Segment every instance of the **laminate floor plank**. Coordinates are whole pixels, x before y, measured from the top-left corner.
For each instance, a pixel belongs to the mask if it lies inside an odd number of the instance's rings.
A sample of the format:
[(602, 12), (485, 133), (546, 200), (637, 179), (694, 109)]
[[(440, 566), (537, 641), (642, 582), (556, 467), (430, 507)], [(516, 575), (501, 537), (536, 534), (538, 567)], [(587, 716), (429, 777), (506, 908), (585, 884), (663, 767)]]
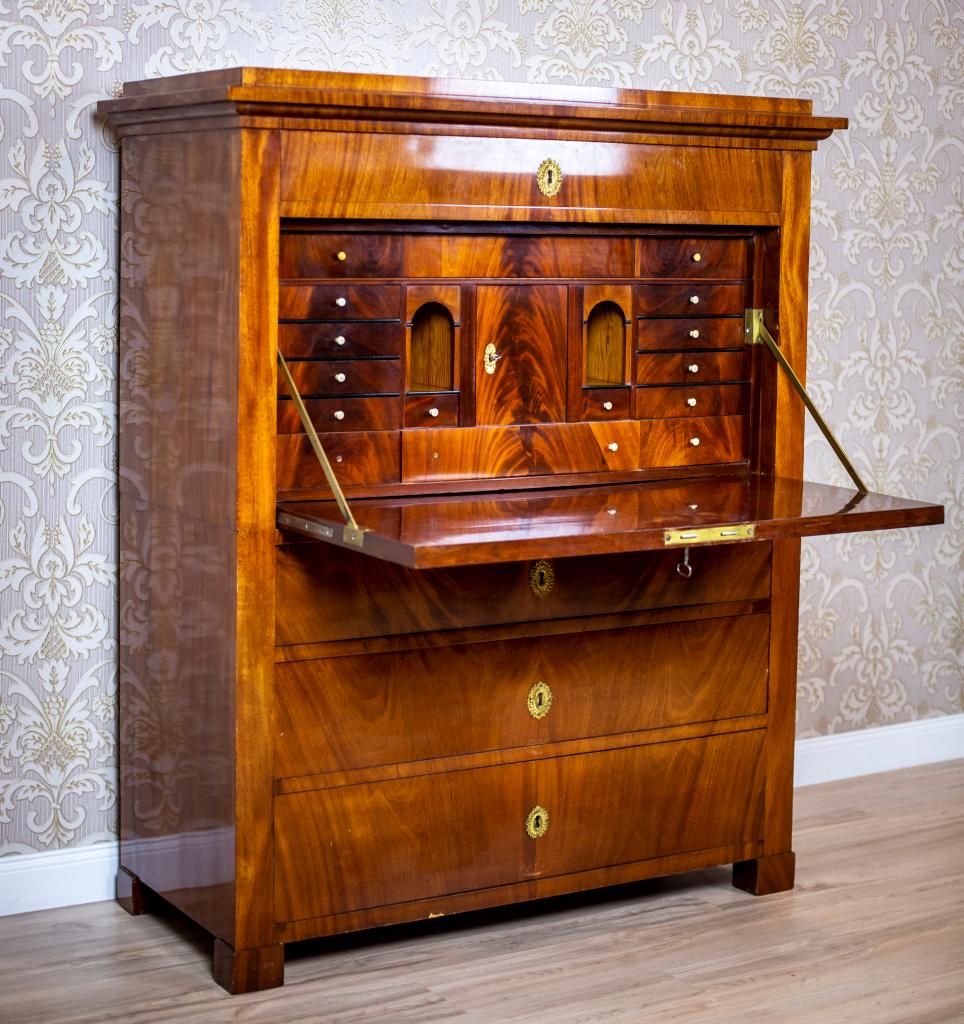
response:
[(758, 899), (730, 887), (728, 869), (718, 869), (512, 908), (288, 947), (285, 988), (230, 998), (210, 980), (210, 940), (176, 913), (129, 917), (112, 902), (0, 919), (1, 1024), (227, 1024), (626, 1024), (649, 1020), (667, 1024), (774, 1024), (964, 1024), (964, 765), (962, 761), (812, 787), (796, 792), (797, 888), (792, 892)]

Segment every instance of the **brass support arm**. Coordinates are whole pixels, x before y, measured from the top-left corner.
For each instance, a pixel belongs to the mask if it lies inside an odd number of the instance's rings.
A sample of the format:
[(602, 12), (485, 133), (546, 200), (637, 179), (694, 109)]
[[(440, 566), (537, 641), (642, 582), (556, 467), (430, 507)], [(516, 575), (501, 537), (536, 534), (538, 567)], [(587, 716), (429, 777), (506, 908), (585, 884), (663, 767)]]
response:
[(845, 469), (853, 481), (859, 493), (864, 494), (868, 493), (868, 489), (834, 434), (825, 420), (814, 404), (809, 394), (767, 328), (764, 321), (764, 311), (760, 309), (746, 309), (745, 314), (745, 331), (746, 339), (749, 344), (764, 344), (787, 375), (791, 383)]
[(339, 509), (346, 523), (343, 536), (343, 542), (359, 547), (364, 547), (364, 531), (358, 525), (334, 473), (333, 469), (308, 413), (303, 400), (282, 354), (278, 350), (278, 360), (287, 388), (315, 454), (320, 464)]

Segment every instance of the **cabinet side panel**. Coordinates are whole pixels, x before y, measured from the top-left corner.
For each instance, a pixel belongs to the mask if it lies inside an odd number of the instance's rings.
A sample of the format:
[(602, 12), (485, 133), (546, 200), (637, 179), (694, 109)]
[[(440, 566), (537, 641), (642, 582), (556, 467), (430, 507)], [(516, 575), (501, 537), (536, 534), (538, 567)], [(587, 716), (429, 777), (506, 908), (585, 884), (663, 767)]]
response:
[(125, 138), (123, 145), (120, 346), (120, 692), (121, 864), (220, 938), (234, 938), (234, 734), (236, 655), (236, 511), (239, 135), (207, 132)]

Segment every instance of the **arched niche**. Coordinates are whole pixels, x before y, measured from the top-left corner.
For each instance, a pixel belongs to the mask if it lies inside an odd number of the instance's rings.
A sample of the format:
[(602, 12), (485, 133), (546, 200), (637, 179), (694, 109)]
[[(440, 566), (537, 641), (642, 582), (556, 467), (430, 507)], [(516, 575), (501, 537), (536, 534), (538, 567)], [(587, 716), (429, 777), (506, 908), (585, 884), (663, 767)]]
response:
[(455, 324), (447, 308), (438, 302), (428, 302), (421, 306), (412, 317), (408, 367), (408, 392), (433, 392), (453, 390), (454, 386), (453, 376), (455, 341)]
[(622, 386), (626, 381), (626, 318), (618, 303), (606, 300), (595, 304), (587, 319), (585, 333), (584, 372), (586, 386)]

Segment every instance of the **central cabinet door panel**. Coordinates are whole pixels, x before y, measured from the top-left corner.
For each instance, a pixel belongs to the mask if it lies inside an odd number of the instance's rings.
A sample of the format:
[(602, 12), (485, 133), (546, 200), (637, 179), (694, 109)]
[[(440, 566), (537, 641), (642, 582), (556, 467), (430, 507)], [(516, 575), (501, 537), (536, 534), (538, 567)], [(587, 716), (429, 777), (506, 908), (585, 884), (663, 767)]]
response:
[[(521, 763), (283, 795), (275, 798), (275, 920), (289, 921), (444, 895), (693, 851), (732, 846), (759, 839), (762, 816), (764, 730), (744, 732)], [(537, 806), (544, 809), (541, 838), (527, 835), (527, 817)]]
[(566, 421), (566, 364), (567, 348), (566, 327), (567, 287), (555, 285), (513, 285), (509, 286), (479, 286), (477, 293), (476, 326), (476, 421), (478, 425), (562, 422)]

